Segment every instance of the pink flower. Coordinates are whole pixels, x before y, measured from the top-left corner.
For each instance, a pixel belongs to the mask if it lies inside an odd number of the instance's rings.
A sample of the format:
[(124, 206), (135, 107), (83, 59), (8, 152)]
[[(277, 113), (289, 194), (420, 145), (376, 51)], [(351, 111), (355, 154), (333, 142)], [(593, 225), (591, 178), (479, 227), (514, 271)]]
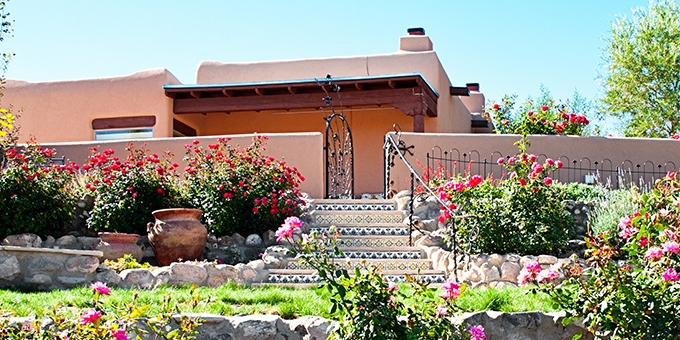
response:
[(661, 259), (662, 255), (663, 255), (663, 251), (661, 248), (657, 247), (651, 247), (646, 253), (645, 258), (652, 261)]
[(99, 319), (101, 318), (102, 314), (101, 312), (95, 309), (89, 309), (89, 310), (83, 313), (80, 320), (81, 325), (85, 325), (94, 322)]
[(630, 217), (629, 216), (625, 216), (620, 219), (620, 223), (618, 224), (618, 228), (623, 229), (631, 225), (632, 223), (632, 221)]
[(680, 134), (677, 133), (673, 135), (672, 138), (678, 140), (676, 139), (680, 139)]
[(301, 227), (303, 223), (298, 217), (292, 216), (287, 218), (281, 226), (276, 232), (275, 234), (277, 237), (277, 243), (284, 239), (292, 238), (293, 233)]
[(479, 325), (475, 326), (472, 326), (470, 330), (471, 340), (482, 340), (486, 339), (483, 326)]
[(443, 293), (439, 296), (447, 300), (451, 300), (456, 299), (460, 296), (460, 285), (453, 280), (447, 279), (443, 285), (442, 286)]
[(667, 177), (672, 180), (673, 178), (674, 180), (676, 176), (676, 172), (670, 171), (667, 173)]
[(674, 241), (668, 241), (663, 244), (663, 251), (667, 253), (670, 252), (678, 255), (679, 249), (680, 251), (678, 243)]
[(544, 184), (549, 186), (549, 184), (550, 186), (553, 182), (552, 178), (548, 177), (545, 177), (544, 180)]
[(116, 340), (128, 340), (128, 338), (124, 329), (115, 329), (117, 330), (112, 330), (111, 333), (112, 337)]
[(443, 305), (440, 305), (436, 307), (436, 311), (439, 316), (445, 316), (449, 314), (448, 308), (447, 307)]
[(105, 283), (99, 282), (94, 282), (96, 283), (92, 283), (89, 287), (97, 292), (98, 294), (103, 295), (110, 295), (111, 290)]
[(493, 107), (494, 110), (498, 110), (500, 108), (500, 104), (496, 103), (494, 103), (492, 107)]
[(554, 163), (556, 164), (558, 168), (562, 168), (563, 166), (563, 162), (560, 160), (558, 160)]
[(550, 108), (546, 105), (543, 105), (541, 108), (541, 110), (545, 112), (546, 111)]
[(526, 180), (522, 179), (519, 179), (519, 182), (521, 186), (526, 186), (527, 183)]
[(647, 245), (649, 241), (647, 237), (645, 236), (641, 236), (639, 242), (638, 241), (638, 246), (641, 248), (646, 246)]
[(514, 157), (510, 157), (508, 160), (508, 164), (513, 164), (516, 160), (516, 158)]
[(398, 289), (397, 283), (389, 281), (388, 284), (387, 291), (397, 291)]
[(553, 270), (549, 268), (550, 269), (541, 270), (539, 274), (536, 277), (536, 281), (539, 283), (545, 282), (549, 282), (559, 277), (560, 273)]
[(518, 281), (519, 285), (525, 285), (528, 283), (535, 281), (537, 277), (541, 272), (541, 268), (540, 264), (536, 261), (529, 261), (525, 263), (525, 264), (518, 277)]
[(546, 161), (546, 165), (548, 166), (552, 166), (556, 163), (555, 162), (553, 159), (549, 158), (547, 158)]
[(70, 340), (69, 333), (69, 332), (65, 330), (58, 333), (58, 335), (60, 340)]
[(619, 235), (622, 239), (627, 240), (631, 238), (633, 236), (638, 232), (638, 229), (633, 227), (625, 227), (620, 233)]
[(502, 156), (501, 159), (500, 157), (497, 161), (497, 164), (500, 165), (504, 164), (505, 160)]
[(665, 281), (674, 282), (679, 281), (680, 279), (680, 275), (672, 268), (668, 268), (662, 275), (662, 277)]

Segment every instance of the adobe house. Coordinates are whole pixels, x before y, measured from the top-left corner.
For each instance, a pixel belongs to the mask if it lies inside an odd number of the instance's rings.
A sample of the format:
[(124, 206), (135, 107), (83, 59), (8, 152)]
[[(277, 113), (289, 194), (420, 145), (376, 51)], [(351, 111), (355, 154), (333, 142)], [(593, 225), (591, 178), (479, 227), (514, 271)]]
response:
[[(30, 135), (36, 136), (39, 142), (99, 142), (109, 140), (226, 135), (259, 133), (326, 132), (326, 118), (334, 111), (343, 114), (350, 127), (353, 140), (355, 172), (355, 194), (383, 192), (383, 138), (397, 124), (406, 132), (453, 133), (491, 132), (489, 124), (481, 115), (484, 96), (479, 91), (479, 85), (453, 86), (434, 51), (432, 42), (422, 28), (414, 28), (400, 39), (398, 51), (392, 54), (317, 59), (240, 63), (203, 62), (198, 66), (196, 84), (182, 84), (168, 70), (160, 69), (145, 71), (122, 77), (34, 83), (16, 80), (7, 80), (2, 104), (22, 108), (20, 142)], [(289, 152), (296, 152), (293, 144)]]

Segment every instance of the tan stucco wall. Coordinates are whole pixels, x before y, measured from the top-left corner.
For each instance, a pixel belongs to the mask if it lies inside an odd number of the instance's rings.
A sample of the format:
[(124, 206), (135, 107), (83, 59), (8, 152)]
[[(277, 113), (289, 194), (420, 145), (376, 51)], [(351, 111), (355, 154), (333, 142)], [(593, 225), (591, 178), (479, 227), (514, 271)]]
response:
[[(285, 160), (288, 165), (296, 167), (306, 179), (301, 184), (300, 190), (307, 193), (314, 198), (323, 198), (323, 184), (324, 166), (321, 133), (302, 133), (280, 134), (266, 133), (269, 139), (265, 146), (265, 153), (280, 160)], [(64, 156), (68, 159), (79, 164), (85, 164), (89, 155), (90, 148), (94, 146), (104, 149), (113, 149), (117, 155), (127, 155), (125, 150), (127, 143), (123, 141), (107, 142), (53, 143), (42, 143), (43, 147), (56, 148), (58, 157)], [(204, 147), (208, 144), (216, 141), (216, 136), (209, 137), (183, 138), (164, 138), (137, 140), (132, 142), (138, 147), (146, 143), (146, 147), (152, 152), (162, 154), (167, 150), (174, 154), (173, 160), (180, 164), (180, 169), (184, 168), (183, 158), (185, 154), (184, 145), (190, 143), (195, 139), (199, 140)], [(244, 147), (251, 144), (253, 135), (229, 135), (232, 139), (229, 144)]]
[[(303, 79), (324, 78), (328, 74), (334, 77), (363, 76), (382, 75), (420, 72), (439, 95), (438, 104), (438, 117), (434, 118), (430, 117), (425, 117), (425, 132), (455, 132), (466, 133), (471, 132), (470, 117), (469, 112), (461, 100), (449, 94), (451, 83), (435, 51), (409, 52), (402, 51), (391, 54), (366, 56), (280, 61), (271, 61), (247, 63), (223, 63), (215, 61), (207, 61), (200, 64), (197, 71), (196, 83), (201, 84), (211, 84), (266, 81), (290, 79)], [(405, 131), (413, 131), (413, 122), (401, 126)], [(410, 40), (425, 39), (429, 41), (427, 36), (410, 36)]]
[(12, 105), (15, 110), (22, 110), (20, 120), (20, 141), (25, 141), (29, 135), (34, 135), (41, 142), (89, 141), (94, 139), (94, 132), (91, 125), (92, 119), (129, 116), (156, 115), (156, 124), (153, 128), (154, 137), (172, 137), (172, 101), (164, 95), (162, 85), (167, 84), (178, 84), (179, 82), (168, 70), (156, 69), (136, 73), (129, 76), (112, 78), (36, 83), (13, 80), (8, 80), (1, 101), (4, 106)]
[[(527, 151), (540, 157), (561, 158), (565, 160), (580, 160), (586, 156), (592, 162), (608, 159), (615, 166), (629, 160), (635, 164), (647, 164), (649, 171), (652, 165), (662, 165), (672, 161), (676, 166), (680, 166), (680, 141), (671, 139), (623, 138), (590, 137), (568, 136), (537, 136), (529, 136), (531, 145)], [(432, 151), (432, 146), (438, 146), (445, 150), (457, 149), (462, 153), (469, 153), (474, 150), (478, 153), (482, 160), (486, 158), (493, 165), (500, 156), (515, 155), (518, 151), (517, 147), (512, 144), (521, 138), (517, 135), (479, 134), (425, 134), (403, 133), (401, 138), (409, 145), (414, 145), (414, 156), (406, 157), (421, 175), (422, 171), (416, 164), (416, 159), (425, 164), (427, 153)], [(391, 177), (397, 185), (397, 189), (401, 190), (408, 189), (409, 177), (406, 167), (397, 161), (397, 166), (393, 169)], [(496, 151), (500, 152), (492, 155)]]

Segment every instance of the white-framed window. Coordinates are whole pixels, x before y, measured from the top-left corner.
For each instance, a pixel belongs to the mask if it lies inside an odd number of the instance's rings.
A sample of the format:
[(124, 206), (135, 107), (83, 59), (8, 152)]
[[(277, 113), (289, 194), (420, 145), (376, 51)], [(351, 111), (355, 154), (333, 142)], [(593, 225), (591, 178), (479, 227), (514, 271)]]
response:
[(95, 141), (125, 140), (134, 139), (140, 139), (153, 138), (153, 128), (134, 128), (132, 129), (117, 129), (95, 130), (94, 133)]

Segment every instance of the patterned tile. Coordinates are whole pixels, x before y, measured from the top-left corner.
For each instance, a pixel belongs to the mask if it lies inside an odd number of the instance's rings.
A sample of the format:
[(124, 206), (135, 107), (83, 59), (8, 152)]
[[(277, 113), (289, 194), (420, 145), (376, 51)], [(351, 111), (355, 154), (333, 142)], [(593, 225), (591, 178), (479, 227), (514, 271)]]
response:
[[(313, 284), (319, 282), (320, 278), (317, 274), (271, 274), (270, 273), (268, 283), (291, 284)], [(444, 283), (446, 279), (445, 275), (443, 274), (419, 274), (421, 275), (412, 274), (410, 275), (428, 284), (435, 284)], [(404, 274), (390, 274), (382, 276), (386, 279), (384, 280), (395, 282), (405, 282), (406, 278)]]
[(412, 251), (343, 251), (344, 257), (352, 259), (422, 259), (421, 252), (417, 250)]
[(319, 203), (315, 205), (315, 210), (322, 211), (395, 211), (394, 204), (362, 204), (340, 203), (336, 204), (330, 203)]
[[(341, 235), (352, 236), (409, 236), (409, 231), (408, 227), (376, 227), (354, 226), (339, 226), (336, 228), (340, 233)], [(310, 229), (315, 231), (318, 233), (323, 233), (328, 231), (329, 227), (311, 227)]]
[[(427, 261), (407, 261), (409, 260), (395, 262), (393, 261), (374, 261), (370, 262), (360, 261), (343, 261), (341, 260), (336, 262), (339, 267), (351, 270), (358, 268), (364, 269), (372, 266), (384, 271), (408, 271), (431, 270), (431, 262)], [(299, 261), (301, 262), (289, 262), (286, 269), (295, 270), (307, 270), (312, 269), (305, 262)]]
[(337, 240), (340, 247), (410, 247), (408, 238), (394, 239), (379, 239), (365, 238), (345, 239), (341, 238)]
[(371, 214), (347, 214), (318, 215), (314, 214), (314, 223), (319, 224), (333, 225), (354, 224), (387, 224), (402, 223), (404, 218), (402, 214), (377, 215)]

